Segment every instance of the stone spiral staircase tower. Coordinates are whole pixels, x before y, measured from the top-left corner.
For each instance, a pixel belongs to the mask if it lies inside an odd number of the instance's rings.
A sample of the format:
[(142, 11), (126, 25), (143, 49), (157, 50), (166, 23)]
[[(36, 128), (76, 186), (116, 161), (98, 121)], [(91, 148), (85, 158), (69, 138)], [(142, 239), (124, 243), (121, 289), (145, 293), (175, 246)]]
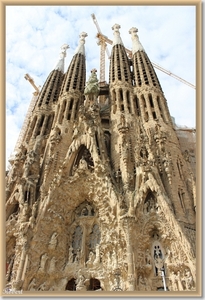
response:
[(6, 179), (6, 284), (15, 290), (34, 291), (64, 291), (68, 290), (87, 291), (92, 290), (115, 291), (154, 291), (164, 289), (171, 291), (196, 290), (195, 210), (196, 206), (195, 178), (190, 163), (184, 157), (169, 111), (165, 97), (154, 69), (138, 37), (136, 27), (129, 30), (133, 44), (133, 59), (128, 58), (119, 32), (120, 26), (116, 23), (112, 28), (114, 32), (113, 45), (110, 63), (109, 84), (104, 86), (99, 84), (95, 69), (91, 70), (91, 75), (86, 83), (85, 40), (87, 33), (81, 33), (78, 46), (66, 73), (64, 73), (64, 58), (69, 45), (63, 45), (58, 63), (47, 79), (39, 95), (22, 142), (16, 155), (10, 162), (12, 167)]

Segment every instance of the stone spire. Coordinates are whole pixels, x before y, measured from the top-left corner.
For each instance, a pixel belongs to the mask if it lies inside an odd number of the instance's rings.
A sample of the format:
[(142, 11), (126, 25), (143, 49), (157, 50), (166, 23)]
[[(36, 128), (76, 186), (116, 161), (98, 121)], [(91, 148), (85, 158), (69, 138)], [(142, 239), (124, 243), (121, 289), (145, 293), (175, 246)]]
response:
[(118, 44), (124, 45), (123, 44), (123, 43), (121, 39), (119, 30), (121, 27), (120, 25), (116, 24), (114, 26), (113, 24), (112, 30), (114, 30), (113, 46), (117, 45)]
[(139, 38), (137, 34), (138, 30), (136, 27), (132, 27), (129, 31), (130, 35), (131, 33), (132, 43), (133, 41), (132, 48), (132, 54), (134, 55), (135, 53), (139, 51), (144, 51), (145, 53), (145, 51), (142, 45), (139, 40)]
[(54, 70), (58, 70), (62, 72), (63, 74), (64, 72), (64, 59), (66, 56), (66, 50), (70, 47), (66, 44), (65, 44), (61, 46), (61, 50), (58, 62), (57, 63), (55, 68), (54, 69)]
[(87, 33), (83, 32), (78, 36), (80, 37), (79, 44), (75, 52), (75, 54), (83, 54), (85, 57), (85, 50), (84, 46), (85, 42), (85, 38), (88, 36)]

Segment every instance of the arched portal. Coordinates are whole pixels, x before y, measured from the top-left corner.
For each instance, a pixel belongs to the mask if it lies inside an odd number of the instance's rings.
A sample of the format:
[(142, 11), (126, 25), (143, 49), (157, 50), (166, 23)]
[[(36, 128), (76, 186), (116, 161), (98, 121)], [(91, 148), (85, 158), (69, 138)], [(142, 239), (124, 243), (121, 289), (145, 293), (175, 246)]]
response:
[(95, 278), (91, 278), (90, 281), (89, 291), (90, 290), (97, 290), (101, 289), (100, 281), (99, 280)]
[(66, 286), (65, 290), (75, 291), (76, 290), (76, 286), (75, 279), (73, 278), (70, 280), (69, 280)]

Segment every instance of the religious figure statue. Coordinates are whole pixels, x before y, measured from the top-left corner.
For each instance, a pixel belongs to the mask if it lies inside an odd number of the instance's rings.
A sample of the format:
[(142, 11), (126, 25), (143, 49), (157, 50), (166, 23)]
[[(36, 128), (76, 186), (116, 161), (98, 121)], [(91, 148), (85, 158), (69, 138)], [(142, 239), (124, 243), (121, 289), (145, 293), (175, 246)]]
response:
[(90, 250), (89, 257), (89, 258), (86, 264), (87, 264), (88, 267), (91, 267), (92, 266), (95, 259), (95, 254), (91, 251)]
[(145, 256), (145, 261), (146, 265), (151, 265), (151, 257), (149, 249), (146, 249)]
[(142, 276), (141, 274), (139, 277), (139, 290), (141, 291), (145, 291), (145, 282), (143, 277)]
[(194, 284), (193, 278), (191, 273), (189, 269), (186, 269), (185, 272), (185, 276), (186, 290), (191, 290), (193, 288)]
[(40, 266), (40, 270), (43, 271), (45, 270), (45, 267), (48, 257), (47, 253), (46, 253), (42, 255), (41, 258)]
[(81, 170), (87, 170), (88, 168), (86, 160), (85, 161), (84, 157), (82, 157), (79, 163), (78, 169), (79, 168)]
[(57, 242), (58, 242), (57, 238), (57, 234), (55, 231), (51, 237), (48, 248), (54, 250), (56, 249)]
[(86, 285), (85, 285), (87, 280), (85, 278), (83, 274), (82, 276), (81, 270), (81, 268), (78, 273), (77, 279), (75, 280), (76, 286), (76, 291), (83, 291), (87, 290)]
[(96, 69), (92, 69), (91, 72), (90, 78), (89, 78), (84, 91), (84, 95), (86, 96), (86, 106), (90, 104), (91, 105), (96, 103), (99, 92), (98, 80), (97, 77), (96, 73), (97, 71)]
[(181, 278), (180, 271), (178, 271), (176, 275), (176, 279), (178, 284), (178, 289), (179, 291), (183, 291), (184, 290), (183, 287), (181, 280)]

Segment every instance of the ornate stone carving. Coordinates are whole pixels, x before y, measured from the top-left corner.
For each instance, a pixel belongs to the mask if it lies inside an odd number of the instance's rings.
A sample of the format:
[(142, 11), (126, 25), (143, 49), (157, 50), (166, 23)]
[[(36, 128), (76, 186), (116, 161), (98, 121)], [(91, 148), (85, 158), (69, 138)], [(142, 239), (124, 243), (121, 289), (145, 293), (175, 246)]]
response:
[(39, 271), (45, 271), (47, 261), (49, 257), (47, 253), (46, 253), (42, 255), (41, 258)]
[(30, 291), (35, 291), (36, 289), (36, 280), (34, 277), (29, 284), (28, 289)]
[(98, 81), (96, 73), (97, 71), (96, 69), (92, 69), (91, 72), (91, 74), (86, 86), (85, 89), (84, 93), (86, 97), (86, 101), (85, 106), (89, 106), (93, 104), (96, 104), (98, 93), (99, 95), (99, 90)]
[(58, 242), (57, 236), (59, 235), (55, 232), (54, 232), (51, 237), (48, 247), (50, 249), (55, 250)]

